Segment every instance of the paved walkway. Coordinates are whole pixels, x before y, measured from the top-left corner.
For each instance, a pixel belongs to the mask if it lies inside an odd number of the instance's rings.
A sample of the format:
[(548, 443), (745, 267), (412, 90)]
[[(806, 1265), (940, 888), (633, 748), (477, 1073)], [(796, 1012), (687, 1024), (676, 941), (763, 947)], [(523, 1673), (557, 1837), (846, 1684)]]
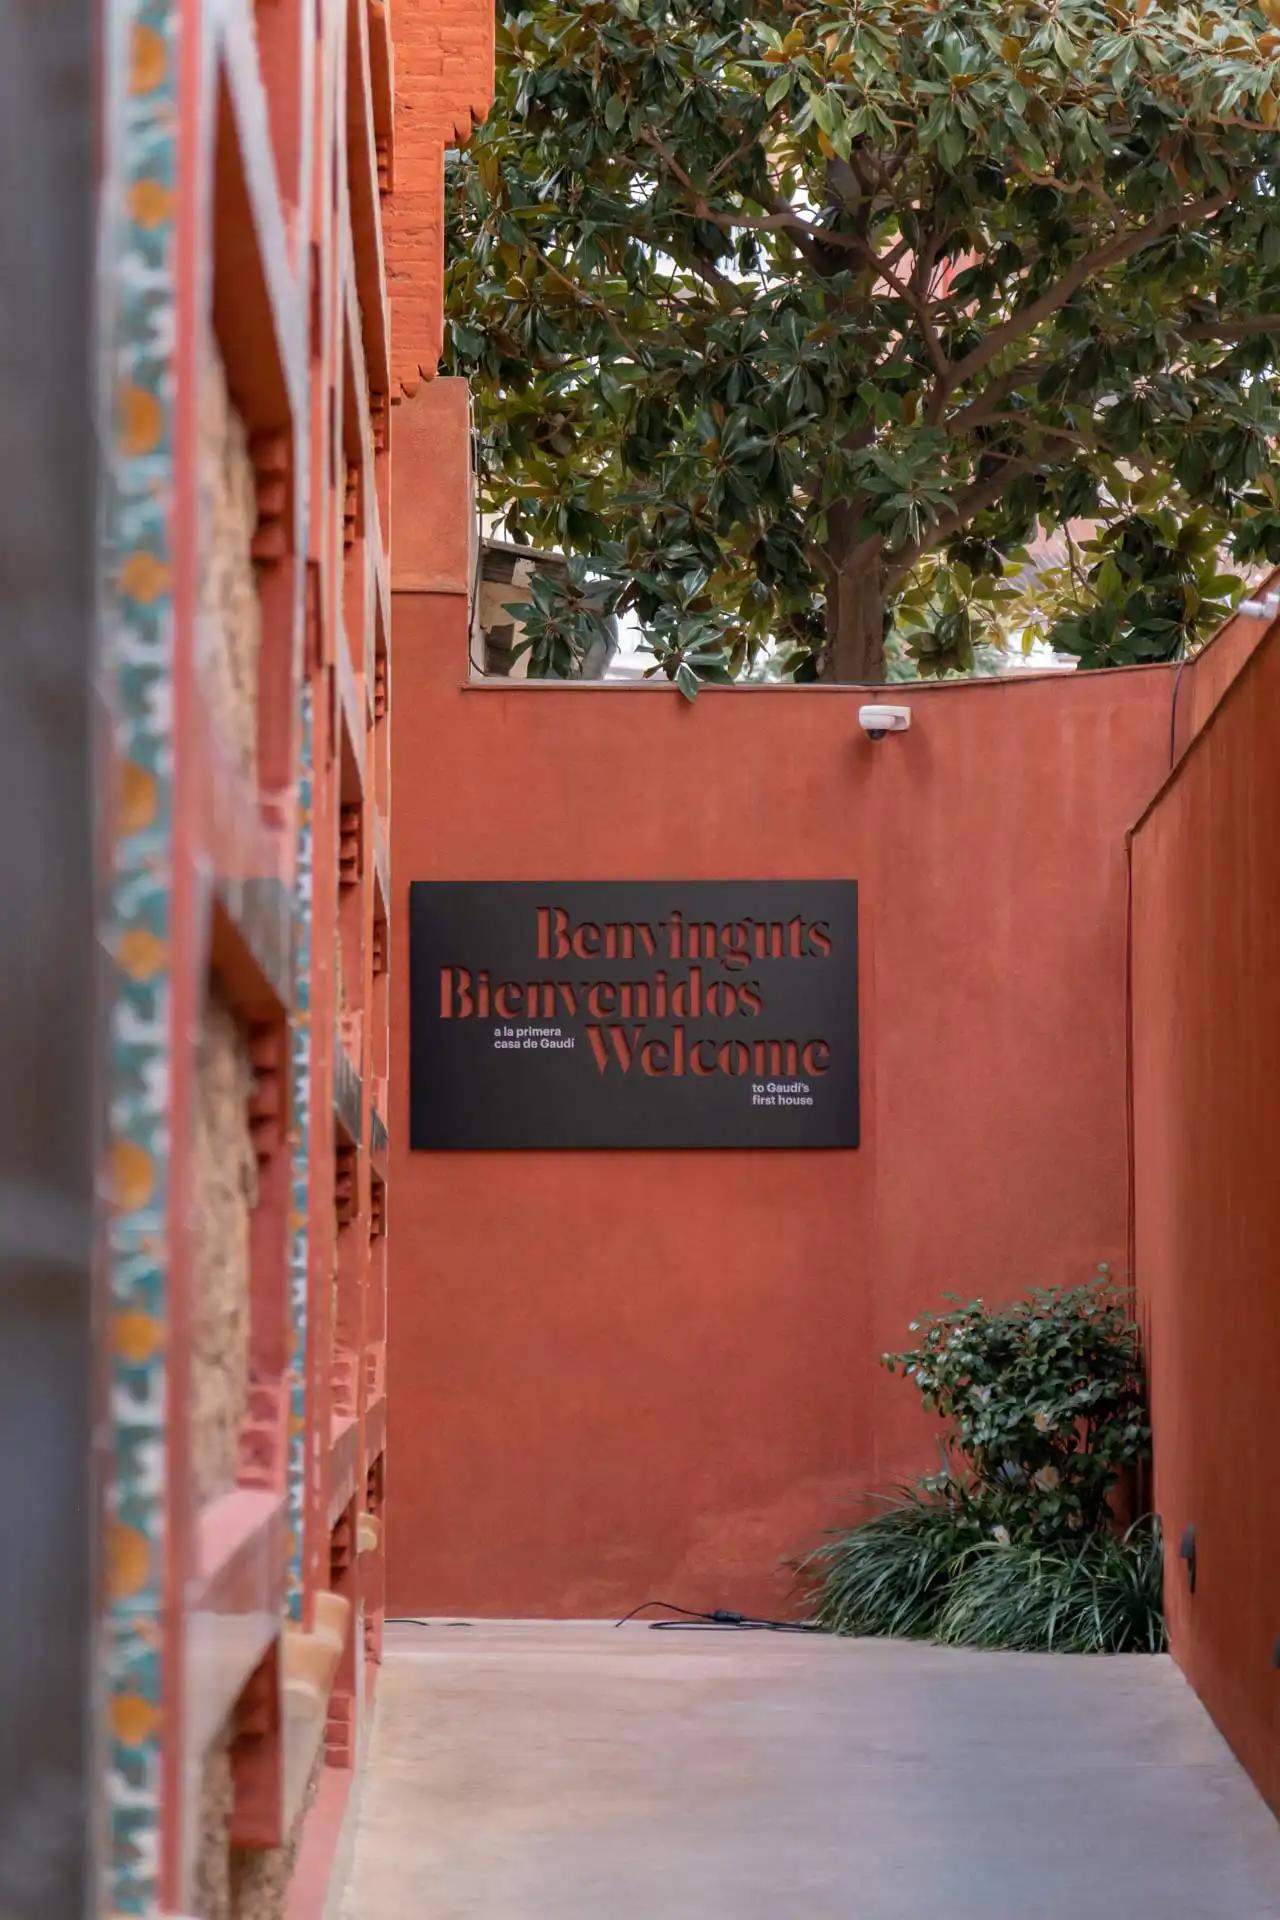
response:
[(1168, 1660), (989, 1655), (893, 1644), (757, 1634), (650, 1633), (642, 1626), (487, 1625), (391, 1629), (343, 1920), (942, 1920), (1276, 1920), (1280, 1913), (1280, 1831)]

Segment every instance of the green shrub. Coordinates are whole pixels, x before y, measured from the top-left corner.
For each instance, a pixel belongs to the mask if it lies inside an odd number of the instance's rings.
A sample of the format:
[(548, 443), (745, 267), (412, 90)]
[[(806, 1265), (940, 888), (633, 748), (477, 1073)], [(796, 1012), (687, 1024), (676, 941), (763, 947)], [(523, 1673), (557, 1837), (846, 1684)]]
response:
[(800, 1572), (815, 1582), (815, 1619), (835, 1634), (932, 1638), (948, 1597), (948, 1579), (953, 1562), (974, 1541), (970, 1528), (952, 1507), (905, 1489), (896, 1500), (885, 1502), (885, 1510), (869, 1521), (822, 1544), (801, 1563)]
[(816, 1621), (835, 1633), (926, 1638), (974, 1646), (1081, 1652), (1159, 1651), (1165, 1643), (1161, 1606), (1161, 1542), (1156, 1522), (1142, 1522), (1117, 1536), (1110, 1500), (1119, 1481), (1150, 1453), (1137, 1332), (1103, 1268), (1096, 1283), (1081, 1288), (1040, 1290), (995, 1310), (976, 1300), (912, 1324), (921, 1337), (913, 1350), (883, 1357), (888, 1369), (911, 1379), (948, 1424), (945, 1467), (889, 1500), (873, 1519), (829, 1538), (801, 1563), (801, 1575), (810, 1581)]
[(1103, 1268), (1096, 1283), (1076, 1288), (1038, 1290), (1008, 1305), (991, 1309), (980, 1300), (925, 1316), (911, 1327), (921, 1335), (914, 1349), (883, 1357), (886, 1367), (913, 1380), (926, 1403), (949, 1423), (950, 1468), (921, 1483), (923, 1490), (961, 1504), (992, 1533), (1003, 1528), (1012, 1539), (1051, 1541), (1110, 1525), (1109, 1499), (1120, 1477), (1149, 1455), (1150, 1439), (1136, 1329)]
[(1059, 1545), (985, 1542), (969, 1550), (952, 1566), (946, 1598), (938, 1616), (934, 1638), (944, 1642), (975, 1647), (1070, 1653), (1157, 1653), (1166, 1646), (1162, 1604), (1162, 1553), (1158, 1524), (1142, 1521), (1120, 1538), (1104, 1532)]
[(1158, 1525), (1141, 1521), (1121, 1537), (1101, 1533), (1050, 1545), (977, 1539), (948, 1504), (907, 1492), (874, 1519), (834, 1537), (810, 1554), (800, 1570), (815, 1579), (814, 1620), (833, 1634), (924, 1639), (983, 1648), (1072, 1653), (1160, 1652), (1166, 1643), (1161, 1600), (1162, 1553)]

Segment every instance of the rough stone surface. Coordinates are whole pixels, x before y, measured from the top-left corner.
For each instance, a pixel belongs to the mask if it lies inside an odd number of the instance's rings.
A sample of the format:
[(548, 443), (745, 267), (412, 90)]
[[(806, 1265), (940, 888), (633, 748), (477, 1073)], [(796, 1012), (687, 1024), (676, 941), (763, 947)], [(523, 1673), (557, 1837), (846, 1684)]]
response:
[(283, 1912), (286, 1893), (296, 1851), (296, 1839), (289, 1846), (273, 1849), (236, 1849), (232, 1856), (233, 1920), (277, 1920)]
[(324, 1764), (323, 1753), (317, 1758), (303, 1803), (287, 1842), (279, 1848), (259, 1849), (231, 1846), (229, 1831), (234, 1795), (228, 1733), (223, 1731), (213, 1745), (204, 1763), (198, 1812), (199, 1826), (192, 1920), (283, 1920), (291, 1876), (295, 1865), (306, 1816), (313, 1802)]
[(200, 570), (197, 613), (201, 686), (213, 712), (217, 736), (238, 758), (247, 775), (256, 765), (261, 618), (251, 546), (258, 519), (256, 482), (245, 423), (231, 402), (217, 348), (210, 339), (205, 348), (199, 403), (199, 475), (201, 514)]
[(808, 1920), (1260, 1920), (1280, 1915), (1280, 1830), (1168, 1659), (1026, 1656), (759, 1633), (650, 1632), (643, 1626), (475, 1624), (390, 1628), (343, 1920)]
[(192, 1475), (196, 1499), (202, 1503), (235, 1485), (238, 1440), (247, 1405), (250, 1215), (256, 1196), (257, 1173), (248, 1115), (252, 1078), (247, 1035), (232, 1010), (212, 990), (205, 1005), (198, 1054), (194, 1168), (194, 1298), (191, 1379), (192, 1403)]
[(236, 1848), (232, 1851), (230, 1868), (231, 1920), (281, 1920), (286, 1908), (289, 1883), (293, 1873), (307, 1812), (314, 1798), (324, 1763), (322, 1753), (310, 1778), (303, 1806), (286, 1843), (281, 1847), (269, 1849)]
[(227, 1737), (224, 1732), (215, 1742), (206, 1758), (202, 1774), (198, 1810), (199, 1825), (194, 1882), (194, 1920), (233, 1920), (230, 1871), (229, 1826), (233, 1801), (233, 1784)]

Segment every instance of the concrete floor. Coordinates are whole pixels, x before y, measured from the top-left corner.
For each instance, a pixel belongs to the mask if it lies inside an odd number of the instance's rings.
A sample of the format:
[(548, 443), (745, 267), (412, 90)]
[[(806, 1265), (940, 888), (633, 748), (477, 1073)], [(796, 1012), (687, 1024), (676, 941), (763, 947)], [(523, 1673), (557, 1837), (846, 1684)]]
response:
[(991, 1655), (898, 1644), (756, 1634), (651, 1633), (642, 1626), (488, 1624), (390, 1629), (343, 1920), (1242, 1920), (1280, 1917), (1280, 1830), (1168, 1660)]

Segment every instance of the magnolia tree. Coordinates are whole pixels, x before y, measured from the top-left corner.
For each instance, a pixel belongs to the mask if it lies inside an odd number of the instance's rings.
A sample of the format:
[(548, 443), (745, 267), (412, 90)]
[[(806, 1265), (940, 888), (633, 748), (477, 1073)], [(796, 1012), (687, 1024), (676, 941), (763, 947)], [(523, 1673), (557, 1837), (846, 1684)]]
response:
[(976, 641), (1034, 626), (1089, 666), (1177, 657), (1222, 618), (1236, 582), (1221, 561), (1280, 560), (1280, 475), (1272, 368), (1280, 322), (1280, 40), (1266, 7), (1081, 0), (855, 0), (811, 7), (798, 0), (539, 0), (500, 16), (500, 98), (451, 175), (450, 356), (476, 390), (484, 497), (514, 535), (576, 556), (567, 581), (538, 581), (525, 619), (533, 672), (567, 675), (604, 612), (633, 605), (665, 670), (688, 691), (770, 661), (796, 678), (882, 679), (888, 643), (928, 674), (969, 668)]

